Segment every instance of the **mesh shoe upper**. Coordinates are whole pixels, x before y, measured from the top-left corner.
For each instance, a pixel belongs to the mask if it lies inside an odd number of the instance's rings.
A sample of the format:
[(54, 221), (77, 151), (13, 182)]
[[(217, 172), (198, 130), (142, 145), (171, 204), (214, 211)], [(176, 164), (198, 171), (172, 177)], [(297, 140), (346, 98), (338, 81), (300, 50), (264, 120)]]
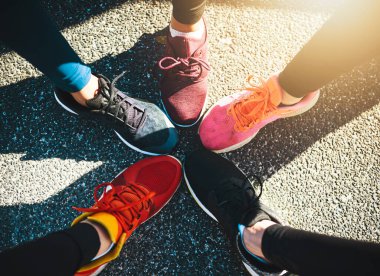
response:
[(80, 105), (72, 98), (70, 94), (63, 91), (57, 90), (56, 95), (57, 99), (65, 108), (70, 110), (76, 114), (103, 124), (107, 127), (110, 127), (118, 133), (124, 141), (142, 150), (160, 154), (170, 152), (174, 147), (178, 141), (178, 136), (174, 127), (167, 118), (165, 114), (155, 105), (151, 103), (129, 97), (115, 87), (115, 83), (123, 74), (111, 82), (103, 76), (99, 75), (99, 89), (97, 95), (92, 99), (86, 102), (89, 108), (84, 107)]
[(308, 93), (299, 103), (289, 106), (284, 106), (280, 105), (282, 97), (282, 89), (279, 84), (277, 76), (273, 76), (267, 81), (260, 86), (253, 85), (252, 78), (249, 78), (249, 86), (241, 91), (223, 98), (213, 105), (203, 118), (199, 128), (199, 134), (203, 145), (208, 149), (219, 153), (234, 150), (246, 144), (258, 133), (261, 128), (274, 121), (280, 118), (295, 116), (307, 111), (317, 102), (319, 95), (319, 91)]
[[(182, 176), (182, 170), (181, 163), (172, 156), (159, 156), (146, 158), (134, 164), (122, 172), (110, 183), (104, 183), (96, 187), (94, 193), (95, 203), (93, 207), (87, 208), (74, 208), (79, 211), (85, 212), (75, 219), (73, 225), (86, 219), (99, 223), (106, 229), (109, 234), (110, 238), (115, 245), (108, 253), (101, 257), (92, 261), (81, 268), (76, 275), (97, 275), (104, 265), (118, 257), (125, 242), (138, 226), (159, 212), (169, 201), (179, 186)], [(101, 196), (96, 195), (103, 187), (103, 192)]]
[(164, 75), (160, 82), (160, 87), (163, 103), (168, 114), (173, 121), (180, 125), (190, 125), (196, 122), (199, 118), (206, 102), (207, 88), (207, 78), (210, 67), (207, 60), (207, 31), (206, 28), (204, 34), (201, 40), (182, 37), (173, 37), (168, 32), (165, 56), (160, 60), (158, 64)]
[(254, 270), (258, 270), (267, 273), (277, 273), (283, 271), (271, 265), (262, 264), (245, 252), (240, 239), (238, 231), (238, 224), (250, 226), (261, 220), (268, 219), (280, 223), (280, 220), (264, 205), (259, 200), (262, 189), (262, 185), (258, 178), (255, 178), (260, 189), (259, 195), (257, 194), (252, 183), (239, 169), (226, 159), (212, 152), (202, 150), (193, 153), (186, 158), (185, 165), (185, 174), (186, 180), (191, 192), (201, 207), (207, 209), (221, 225), (237, 251), (248, 266), (252, 266)]

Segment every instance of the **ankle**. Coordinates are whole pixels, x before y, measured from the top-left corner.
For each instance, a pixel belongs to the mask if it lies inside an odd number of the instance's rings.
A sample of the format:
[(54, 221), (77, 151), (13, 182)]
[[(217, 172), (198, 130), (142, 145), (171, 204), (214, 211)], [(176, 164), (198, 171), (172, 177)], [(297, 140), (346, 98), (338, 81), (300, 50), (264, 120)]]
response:
[(170, 25), (173, 29), (179, 32), (187, 33), (190, 32), (194, 32), (199, 31), (204, 29), (204, 23), (202, 18), (197, 22), (193, 24), (184, 24), (178, 21), (172, 16), (171, 22)]
[(281, 104), (286, 105), (293, 105), (301, 101), (303, 99), (301, 98), (297, 98), (293, 96), (288, 93), (283, 89), (282, 90), (282, 99)]
[(112, 242), (106, 229), (101, 225), (97, 223), (89, 221), (90, 220), (85, 220), (80, 223), (85, 223), (89, 224), (93, 227), (94, 227), (97, 232), (99, 237), (100, 245), (99, 249), (95, 257), (93, 258), (96, 258), (107, 252), (112, 244)]
[(87, 107), (87, 106), (86, 102), (91, 99), (93, 99), (96, 95), (99, 87), (98, 83), (98, 79), (96, 76), (92, 75), (91, 76), (90, 80), (87, 84), (83, 89), (77, 92), (71, 93), (71, 94), (76, 101), (83, 106)]
[(245, 228), (245, 230), (243, 235), (244, 243), (247, 249), (253, 254), (268, 261), (265, 257), (262, 251), (262, 241), (265, 230), (270, 226), (276, 224), (275, 222), (268, 220), (264, 220), (258, 222), (252, 226), (250, 227)]

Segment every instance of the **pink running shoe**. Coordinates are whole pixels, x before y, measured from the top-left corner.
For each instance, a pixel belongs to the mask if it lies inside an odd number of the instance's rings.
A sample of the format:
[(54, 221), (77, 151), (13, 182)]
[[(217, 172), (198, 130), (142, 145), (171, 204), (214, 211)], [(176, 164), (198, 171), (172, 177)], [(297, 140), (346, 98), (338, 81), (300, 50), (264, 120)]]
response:
[(204, 146), (208, 149), (218, 153), (227, 152), (240, 148), (252, 140), (262, 127), (278, 119), (298, 115), (307, 111), (315, 105), (319, 97), (319, 90), (310, 93), (303, 98), (299, 103), (289, 106), (280, 106), (282, 98), (282, 89), (279, 84), (278, 80), (278, 76), (273, 76), (267, 82), (263, 81), (261, 86), (254, 85), (250, 75), (248, 82), (250, 86), (242, 91), (226, 97), (220, 100), (206, 113), (202, 122), (199, 128), (199, 135)]

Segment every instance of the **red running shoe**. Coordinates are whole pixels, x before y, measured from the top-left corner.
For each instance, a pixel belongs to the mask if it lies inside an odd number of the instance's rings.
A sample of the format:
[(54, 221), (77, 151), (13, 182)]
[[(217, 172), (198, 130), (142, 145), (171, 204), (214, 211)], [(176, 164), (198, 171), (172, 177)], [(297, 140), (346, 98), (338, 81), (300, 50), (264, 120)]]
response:
[[(158, 156), (144, 159), (131, 166), (122, 172), (110, 183), (104, 183), (97, 186), (94, 193), (95, 203), (93, 207), (89, 208), (73, 208), (84, 213), (75, 219), (72, 224), (72, 226), (86, 219), (90, 221), (95, 222), (103, 226), (107, 231), (113, 244), (111, 250), (103, 256), (93, 260), (88, 264), (80, 268), (75, 275), (82, 276), (96, 275), (101, 272), (108, 263), (118, 257), (124, 244), (137, 227), (158, 213), (170, 200), (179, 186), (182, 176), (182, 169), (181, 164), (176, 158), (169, 156)], [(102, 195), (98, 198), (97, 194), (100, 189), (104, 189)]]
[(207, 50), (208, 40), (206, 23), (204, 20), (204, 26), (205, 30), (201, 39), (195, 39), (178, 36), (172, 37), (168, 30), (165, 56), (157, 64), (164, 73), (164, 75), (160, 82), (160, 91), (164, 109), (171, 121), (176, 125), (182, 127), (189, 127), (195, 125), (199, 120), (203, 114), (205, 108), (207, 95), (207, 78), (210, 68), (207, 57)]

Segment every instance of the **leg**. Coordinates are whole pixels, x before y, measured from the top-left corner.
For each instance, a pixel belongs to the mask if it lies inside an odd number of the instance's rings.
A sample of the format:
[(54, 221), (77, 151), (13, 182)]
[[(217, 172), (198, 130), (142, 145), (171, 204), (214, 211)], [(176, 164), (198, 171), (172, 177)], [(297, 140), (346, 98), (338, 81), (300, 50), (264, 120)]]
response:
[[(54, 23), (45, 12), (39, 2), (35, 0), (30, 1), (24, 0), (8, 1), (10, 0), (2, 0), (2, 8), (0, 12), (0, 39), (19, 54), (36, 67), (43, 73), (59, 88), (67, 92), (73, 93), (73, 95), (82, 105), (85, 105), (84, 100), (93, 98), (97, 85), (97, 78), (91, 75), (91, 69), (83, 63), (62, 35), (58, 30)], [(74, 93), (79, 91), (81, 93)]]
[(343, 73), (364, 62), (374, 57), (380, 53), (380, 33), (378, 29), (380, 22), (380, 2), (372, 0), (356, 1), (348, 0), (328, 21), (311, 39), (286, 67), (279, 77), (279, 81), (282, 88), (286, 91), (284, 99), (286, 101), (286, 95), (301, 98), (307, 94), (320, 88)]
[(376, 244), (367, 242), (350, 240), (322, 235), (294, 229), (286, 226), (282, 226), (269, 221), (261, 221), (251, 227), (247, 228), (244, 234), (244, 239), (248, 249), (254, 254), (265, 258), (276, 266), (284, 268), (292, 272), (302, 275), (350, 275), (354, 274), (359, 275), (373, 275), (377, 274), (380, 268), (380, 244)]
[(107, 126), (116, 131), (121, 140), (127, 145), (146, 154), (154, 154), (169, 153), (177, 143), (178, 137), (173, 125), (167, 119), (164, 113), (157, 107), (144, 101), (134, 99), (133, 101), (128, 97), (112, 88), (111, 83), (108, 79), (102, 76), (97, 77), (91, 74), (90, 68), (83, 63), (64, 38), (36, 0), (0, 0), (1, 5), (0, 16), (0, 39), (44, 73), (52, 80), (57, 88), (54, 93), (57, 101), (63, 108), (71, 113)]
[(204, 117), (199, 129), (199, 133), (202, 143), (208, 149), (218, 152), (227, 152), (243, 146), (256, 136), (262, 127), (280, 118), (295, 116), (307, 111), (314, 106), (318, 99), (320, 88), (341, 74), (366, 61), (380, 53), (380, 34), (378, 30), (380, 23), (380, 2), (373, 0), (358, 1), (354, 0), (347, 0), (344, 4), (319, 31), (312, 38), (296, 56), (279, 76), (273, 76), (259, 87), (251, 82), (243, 94), (236, 94), (232, 97), (227, 97), (219, 101)]
[(73, 227), (63, 231), (50, 234), (40, 239), (26, 243), (15, 248), (6, 250), (0, 254), (0, 263), (3, 271), (12, 271), (12, 275), (73, 275), (78, 268), (90, 262), (96, 255), (100, 247), (100, 237), (96, 228), (89, 224), (85, 223), (79, 223)]
[[(186, 157), (184, 168), (184, 178), (192, 196), (204, 211), (222, 225), (224, 230), (245, 266), (252, 275), (282, 275), (283, 269), (287, 269), (291, 272), (303, 275), (377, 275), (380, 268), (380, 244), (340, 239), (307, 232), (280, 225), (282, 220), (271, 210), (260, 201), (262, 185), (258, 177), (255, 182), (251, 183), (243, 172), (229, 161), (221, 156), (210, 151), (200, 150), (193, 153)], [(261, 186), (260, 193), (256, 195), (255, 186)]]
[[(83, 273), (80, 275), (96, 275), (110, 262), (118, 257), (124, 244), (137, 227), (159, 212), (171, 199), (180, 184), (182, 176), (182, 170), (181, 163), (176, 159), (169, 156), (157, 156), (144, 159), (126, 169), (113, 180), (99, 185), (95, 189), (94, 194), (95, 204), (90, 208), (73, 208), (84, 213), (77, 217), (70, 228), (61, 232), (54, 233), (40, 239), (0, 253), (0, 266), (2, 271), (11, 272), (11, 275), (72, 275), (76, 272)], [(99, 189), (103, 189), (101, 198), (96, 197)], [(155, 180), (152, 185), (151, 179)]]
[[(183, 28), (186, 28), (186, 25), (190, 26), (200, 21), (203, 15), (205, 8), (206, 0), (172, 0), (173, 7), (173, 11), (172, 24), (177, 24), (184, 25)], [(184, 30), (184, 32), (194, 31), (192, 30)]]

